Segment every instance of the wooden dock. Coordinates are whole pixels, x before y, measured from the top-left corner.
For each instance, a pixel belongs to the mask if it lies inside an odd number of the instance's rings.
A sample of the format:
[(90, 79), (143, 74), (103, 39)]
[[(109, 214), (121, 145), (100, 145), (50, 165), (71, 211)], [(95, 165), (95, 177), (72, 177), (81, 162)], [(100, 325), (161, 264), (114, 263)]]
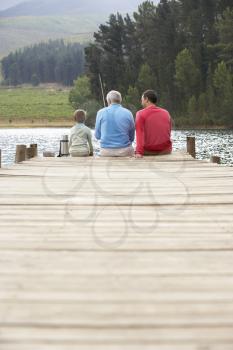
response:
[(0, 350), (219, 350), (233, 350), (233, 168), (195, 160), (191, 156), (179, 152), (169, 156), (150, 157), (142, 160), (130, 159), (104, 159), (38, 158), (18, 164), (8, 169), (0, 169)]

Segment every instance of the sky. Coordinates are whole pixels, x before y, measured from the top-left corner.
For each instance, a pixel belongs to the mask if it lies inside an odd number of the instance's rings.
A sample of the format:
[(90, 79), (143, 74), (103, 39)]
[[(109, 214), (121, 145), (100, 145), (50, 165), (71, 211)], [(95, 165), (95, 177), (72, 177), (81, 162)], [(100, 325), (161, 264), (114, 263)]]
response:
[[(30, 0), (0, 0), (0, 11), (3, 10), (7, 9), (8, 8), (23, 2), (28, 1)], [(142, 0), (138, 0), (138, 4), (139, 4), (144, 1)], [(111, 3), (111, 0), (108, 1)], [(155, 2), (157, 2), (156, 0)]]

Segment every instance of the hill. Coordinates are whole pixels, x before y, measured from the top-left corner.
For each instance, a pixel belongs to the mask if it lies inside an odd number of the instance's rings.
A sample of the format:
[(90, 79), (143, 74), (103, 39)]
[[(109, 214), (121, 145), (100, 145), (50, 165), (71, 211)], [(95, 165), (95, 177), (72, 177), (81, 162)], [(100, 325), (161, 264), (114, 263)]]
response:
[(31, 0), (20, 3), (12, 7), (0, 12), (0, 17), (32, 16), (38, 16), (71, 15), (83, 13), (90, 14), (103, 13), (107, 14), (118, 11), (121, 12), (130, 12), (134, 11), (141, 2), (141, 0), (128, 0), (127, 2), (124, 0), (104, 0), (93, 2), (93, 0), (43, 0), (39, 1), (35, 0)]
[(50, 39), (54, 39), (63, 38), (69, 41), (71, 41), (83, 43), (91, 40), (94, 31), (97, 30), (98, 26), (101, 22), (106, 20), (106, 15), (96, 15), (91, 15), (70, 17), (67, 16), (63, 17), (57, 17), (53, 16), (49, 17), (28, 17), (4, 18), (0, 18), (0, 57), (5, 56), (16, 49), (31, 45), (43, 41), (47, 41)]
[(24, 0), (1, 0), (0, 5), (0, 11), (2, 11), (14, 6), (20, 3), (24, 2)]
[(111, 13), (119, 11), (125, 13), (135, 11), (142, 0), (110, 0), (105, 0), (93, 2), (92, 0), (43, 0), (39, 1), (35, 0), (28, 1), (18, 0), (1, 0), (0, 10), (8, 5), (18, 4), (0, 12), (0, 59), (16, 49), (52, 39), (64, 38), (70, 41), (83, 43), (91, 40), (93, 34), (98, 28), (99, 24), (104, 23)]

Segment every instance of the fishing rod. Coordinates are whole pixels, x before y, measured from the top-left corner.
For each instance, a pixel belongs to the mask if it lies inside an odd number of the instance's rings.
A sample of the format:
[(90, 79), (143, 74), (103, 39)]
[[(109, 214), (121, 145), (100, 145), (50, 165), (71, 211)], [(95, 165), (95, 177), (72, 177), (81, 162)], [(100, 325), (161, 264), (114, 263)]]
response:
[(104, 93), (103, 83), (102, 78), (100, 72), (99, 74), (99, 78), (101, 89), (102, 96), (103, 100), (103, 104), (105, 108), (106, 106), (106, 105)]
[[(60, 142), (60, 146), (59, 153), (58, 157), (62, 157), (70, 155), (69, 154), (69, 136), (67, 135), (63, 135), (63, 137), (61, 141)], [(103, 100), (103, 104), (105, 108), (106, 106), (105, 98), (104, 94), (104, 90), (102, 78), (100, 72), (99, 74), (99, 78), (101, 90)]]

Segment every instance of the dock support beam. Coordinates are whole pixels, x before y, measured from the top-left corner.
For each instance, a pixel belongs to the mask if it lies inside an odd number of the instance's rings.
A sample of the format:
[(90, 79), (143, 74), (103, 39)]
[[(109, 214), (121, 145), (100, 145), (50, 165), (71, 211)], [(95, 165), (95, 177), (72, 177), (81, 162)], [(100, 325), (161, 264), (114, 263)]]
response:
[(221, 164), (221, 158), (218, 156), (211, 156), (210, 160), (211, 162), (212, 163)]
[(54, 152), (46, 151), (44, 152), (43, 153), (43, 157), (45, 157), (50, 158), (55, 157), (55, 153)]
[(29, 146), (26, 150), (26, 158), (27, 160), (35, 157), (38, 155), (37, 146), (37, 144), (31, 144), (30, 147)]
[(19, 163), (25, 161), (26, 159), (26, 145), (17, 145), (16, 148), (16, 150), (15, 163)]
[(188, 136), (187, 139), (187, 153), (188, 153), (194, 158), (196, 158), (196, 141), (195, 137)]
[(32, 158), (33, 158), (33, 149), (31, 147), (27, 147), (29, 148), (26, 148), (26, 159), (28, 160)]
[(39, 156), (38, 155), (38, 148), (37, 144), (31, 144), (30, 147), (32, 150), (32, 158)]
[(31, 144), (30, 147), (27, 148), (26, 145), (18, 145), (16, 146), (16, 150), (15, 163), (19, 163), (30, 159), (35, 157), (38, 155), (38, 151), (37, 144)]

